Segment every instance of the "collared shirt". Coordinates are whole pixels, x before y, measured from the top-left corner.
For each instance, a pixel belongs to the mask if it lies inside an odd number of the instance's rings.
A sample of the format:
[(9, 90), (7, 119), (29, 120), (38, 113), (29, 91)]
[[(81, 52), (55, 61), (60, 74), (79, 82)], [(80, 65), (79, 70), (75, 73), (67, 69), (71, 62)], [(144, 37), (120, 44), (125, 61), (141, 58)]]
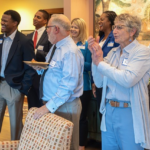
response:
[[(56, 43), (56, 49), (47, 71), (44, 77), (43, 86), (43, 98), (41, 98), (45, 101), (48, 101), (46, 105), (46, 106), (50, 111), (50, 112), (54, 113), (58, 108), (60, 106), (67, 102), (70, 102), (77, 98), (81, 96), (83, 92), (83, 78), (84, 60), (83, 56), (80, 50), (79, 50), (74, 42), (70, 36), (67, 36), (67, 37)], [(47, 63), (50, 57), (53, 46), (49, 52), (46, 57), (46, 58)], [(43, 70), (39, 71), (37, 71), (39, 74), (43, 72)]]
[(102, 39), (99, 43), (100, 47), (102, 48), (106, 40), (106, 38), (103, 42)]
[(35, 30), (33, 35), (32, 40), (34, 40), (34, 36), (36, 31), (38, 32), (37, 40), (36, 44), (37, 44), (42, 35), (45, 30), (45, 26), (41, 27), (40, 29), (36, 30)]
[(1, 71), (0, 76), (5, 78), (4, 72), (7, 60), (10, 49), (13, 41), (17, 31), (16, 29), (10, 36), (6, 37), (5, 33), (4, 36), (4, 41), (2, 49), (1, 64)]
[[(130, 89), (121, 85), (115, 81), (109, 78), (108, 79), (107, 90), (106, 95), (106, 99), (109, 99), (123, 101), (130, 101), (130, 93), (129, 95)], [(127, 66), (128, 62), (128, 55), (129, 57), (128, 49), (131, 49), (132, 47), (132, 45), (128, 45), (127, 47), (123, 49), (123, 52), (121, 56), (119, 55), (120, 54), (116, 55), (116, 64), (117, 69), (121, 70), (125, 70)], [(119, 47), (117, 51), (118, 51), (119, 54), (121, 52), (121, 48)]]
[(134, 135), (136, 144), (140, 143), (141, 146), (147, 149), (150, 149), (150, 118), (149, 105), (148, 89), (147, 87), (150, 76), (150, 50), (145, 46), (141, 44), (139, 44), (137, 40), (135, 40), (123, 49), (129, 54), (127, 58), (127, 61), (123, 62), (128, 65), (126, 65), (125, 69), (117, 69), (117, 64), (118, 66), (117, 59), (120, 54), (120, 48), (116, 48), (112, 49), (105, 59), (103, 60), (105, 61), (100, 62), (98, 66), (92, 64), (92, 72), (94, 81), (97, 87), (103, 87), (102, 101), (101, 102), (100, 111), (103, 115), (101, 125), (101, 130), (103, 131), (107, 131), (106, 120), (105, 122), (106, 109), (105, 105), (106, 93), (107, 87), (109, 83), (108, 81), (109, 79), (113, 80), (117, 83), (126, 88), (129, 88), (129, 96), (131, 104), (133, 123)]

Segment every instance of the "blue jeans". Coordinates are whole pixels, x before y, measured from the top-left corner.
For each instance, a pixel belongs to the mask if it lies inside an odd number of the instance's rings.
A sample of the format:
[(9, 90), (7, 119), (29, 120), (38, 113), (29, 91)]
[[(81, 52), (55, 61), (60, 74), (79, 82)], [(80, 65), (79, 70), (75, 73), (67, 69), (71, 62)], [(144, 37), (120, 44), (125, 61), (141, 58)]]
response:
[(145, 149), (141, 147), (140, 144), (136, 144), (135, 142), (133, 126), (132, 112), (131, 107), (126, 108), (120, 107), (113, 107), (108, 103), (106, 103), (106, 130), (108, 131), (104, 132), (102, 130), (102, 150), (143, 150)]

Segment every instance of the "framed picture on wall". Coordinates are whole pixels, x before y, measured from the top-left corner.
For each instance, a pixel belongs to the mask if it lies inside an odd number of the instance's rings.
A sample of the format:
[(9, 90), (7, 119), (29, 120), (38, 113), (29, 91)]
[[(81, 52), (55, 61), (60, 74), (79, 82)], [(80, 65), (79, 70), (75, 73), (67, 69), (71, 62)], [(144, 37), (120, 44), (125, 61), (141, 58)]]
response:
[(148, 0), (113, 0), (94, 0), (95, 4), (94, 3), (95, 9), (95, 35), (99, 34), (98, 33), (98, 20), (100, 16), (103, 12), (108, 10), (115, 11), (117, 15), (121, 14), (122, 13), (127, 13), (134, 14), (141, 18), (142, 26), (141, 31), (137, 39), (139, 42), (147, 46), (150, 44), (150, 9), (150, 1)]
[(25, 35), (32, 33), (34, 30), (21, 30), (21, 34), (22, 33)]

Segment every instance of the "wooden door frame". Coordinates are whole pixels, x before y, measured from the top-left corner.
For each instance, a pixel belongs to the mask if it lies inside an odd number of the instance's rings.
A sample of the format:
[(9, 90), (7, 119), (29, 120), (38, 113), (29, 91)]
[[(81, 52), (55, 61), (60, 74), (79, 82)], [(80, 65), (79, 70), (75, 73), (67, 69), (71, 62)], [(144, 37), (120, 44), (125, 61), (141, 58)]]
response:
[(54, 14), (64, 14), (64, 9), (62, 8), (56, 8), (52, 9), (43, 9), (46, 11), (51, 15)]

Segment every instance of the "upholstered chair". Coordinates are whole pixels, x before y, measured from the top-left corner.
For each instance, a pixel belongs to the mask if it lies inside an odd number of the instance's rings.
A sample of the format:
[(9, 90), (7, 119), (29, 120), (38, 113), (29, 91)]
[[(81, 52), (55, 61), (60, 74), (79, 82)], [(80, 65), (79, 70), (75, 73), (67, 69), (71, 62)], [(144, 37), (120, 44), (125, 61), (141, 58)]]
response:
[(21, 136), (20, 141), (1, 141), (0, 144), (0, 150), (70, 150), (71, 139), (73, 130), (73, 123), (61, 117), (54, 114), (49, 113), (41, 117), (40, 119), (36, 120), (33, 119), (33, 116), (37, 108), (31, 108), (28, 112), (23, 129)]

